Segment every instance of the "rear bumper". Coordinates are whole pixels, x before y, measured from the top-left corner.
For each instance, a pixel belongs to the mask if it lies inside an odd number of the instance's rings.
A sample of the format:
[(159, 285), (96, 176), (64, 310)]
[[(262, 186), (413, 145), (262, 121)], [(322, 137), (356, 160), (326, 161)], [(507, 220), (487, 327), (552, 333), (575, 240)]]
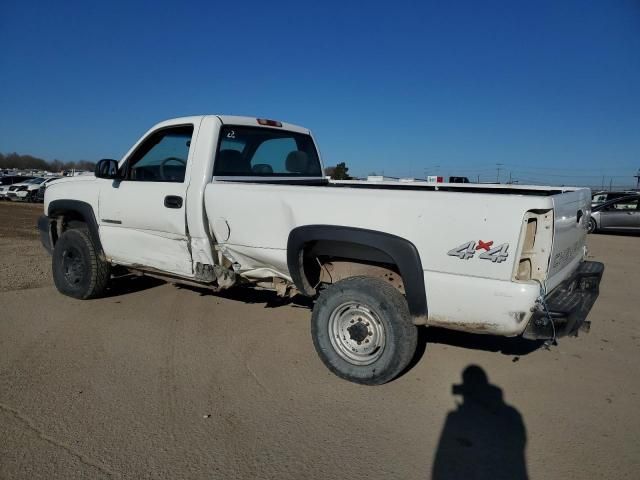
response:
[(40, 234), (41, 241), (45, 249), (51, 254), (53, 249), (51, 235), (50, 221), (48, 216), (43, 215), (38, 218), (37, 227)]
[(605, 266), (599, 262), (586, 261), (581, 263), (579, 267), (570, 278), (564, 281), (549, 294), (545, 298), (547, 312), (540, 303), (536, 304), (536, 309), (522, 335), (525, 339), (550, 339), (565, 336), (577, 336), (579, 330), (588, 331), (590, 324), (586, 318), (599, 294), (599, 286)]

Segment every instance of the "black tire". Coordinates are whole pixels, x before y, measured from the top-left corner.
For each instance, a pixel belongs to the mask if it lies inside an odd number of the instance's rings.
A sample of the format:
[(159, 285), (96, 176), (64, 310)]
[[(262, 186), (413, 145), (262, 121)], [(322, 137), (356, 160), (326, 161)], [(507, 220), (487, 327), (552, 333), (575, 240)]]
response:
[(588, 233), (595, 233), (597, 230), (597, 224), (595, 220), (596, 219), (590, 218), (589, 220), (588, 229)]
[[(311, 329), (312, 338), (317, 352), (324, 364), (336, 375), (352, 382), (368, 385), (379, 385), (390, 381), (403, 372), (413, 358), (417, 347), (418, 331), (411, 318), (406, 300), (393, 286), (383, 280), (369, 277), (352, 277), (333, 284), (322, 291), (313, 309)], [(375, 346), (380, 344), (380, 338), (384, 338), (383, 346)], [(371, 353), (365, 352), (367, 348), (371, 349)], [(346, 358), (351, 354), (356, 358)]]
[(110, 278), (110, 265), (99, 257), (97, 250), (90, 238), (88, 230), (84, 228), (72, 228), (65, 231), (55, 244), (52, 257), (52, 267), (54, 282), (56, 287), (60, 293), (78, 299), (88, 299), (97, 297), (103, 294)]

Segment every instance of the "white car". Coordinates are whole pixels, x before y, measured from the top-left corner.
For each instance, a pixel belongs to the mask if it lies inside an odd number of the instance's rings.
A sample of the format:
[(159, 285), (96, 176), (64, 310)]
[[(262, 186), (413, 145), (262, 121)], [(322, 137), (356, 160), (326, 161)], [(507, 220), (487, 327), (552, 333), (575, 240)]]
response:
[(36, 201), (38, 192), (41, 187), (45, 187), (53, 181), (58, 179), (60, 177), (38, 177), (10, 186), (6, 195), (8, 199), (15, 201)]
[[(22, 182), (11, 185), (6, 193), (6, 198), (10, 200), (22, 200), (28, 197), (28, 191), (37, 191), (41, 183), (45, 181), (45, 177), (37, 177), (26, 180)], [(17, 194), (21, 192), (25, 193), (19, 196)]]
[(34, 177), (26, 177), (14, 175), (6, 175), (0, 177), (0, 200), (7, 200), (10, 187), (18, 184), (22, 184), (28, 180), (30, 180)]
[(238, 285), (274, 290), (281, 296), (305, 295), (315, 299), (310, 332), (318, 354), (331, 371), (350, 381), (371, 385), (389, 382), (406, 368), (415, 352), (419, 326), (436, 326), (471, 332), (542, 339), (577, 334), (597, 297), (603, 264), (585, 261), (585, 241), (590, 212), (591, 190), (576, 188), (448, 183), (328, 181), (312, 133), (305, 128), (276, 121), (246, 117), (208, 115), (174, 119), (156, 124), (119, 160), (100, 160), (94, 177), (62, 178), (45, 191), (44, 215), (38, 222), (43, 244), (52, 254), (54, 284), (62, 294), (81, 299), (96, 297), (105, 292), (113, 265), (140, 273), (219, 290)]

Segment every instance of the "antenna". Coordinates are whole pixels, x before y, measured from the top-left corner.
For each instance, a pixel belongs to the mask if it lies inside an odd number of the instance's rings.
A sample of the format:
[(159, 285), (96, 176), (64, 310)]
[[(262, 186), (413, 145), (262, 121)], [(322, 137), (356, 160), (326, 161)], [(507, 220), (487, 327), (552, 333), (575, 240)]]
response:
[(501, 163), (496, 163), (497, 171), (497, 176), (496, 183), (500, 184), (500, 173), (501, 167), (504, 165)]

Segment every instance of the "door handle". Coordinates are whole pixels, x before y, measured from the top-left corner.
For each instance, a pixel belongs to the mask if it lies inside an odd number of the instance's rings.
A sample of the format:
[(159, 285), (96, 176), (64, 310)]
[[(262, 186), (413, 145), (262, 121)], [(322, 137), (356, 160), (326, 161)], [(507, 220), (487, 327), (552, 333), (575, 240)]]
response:
[(182, 197), (178, 196), (171, 195), (164, 197), (164, 206), (167, 208), (179, 209), (183, 206), (183, 201)]

